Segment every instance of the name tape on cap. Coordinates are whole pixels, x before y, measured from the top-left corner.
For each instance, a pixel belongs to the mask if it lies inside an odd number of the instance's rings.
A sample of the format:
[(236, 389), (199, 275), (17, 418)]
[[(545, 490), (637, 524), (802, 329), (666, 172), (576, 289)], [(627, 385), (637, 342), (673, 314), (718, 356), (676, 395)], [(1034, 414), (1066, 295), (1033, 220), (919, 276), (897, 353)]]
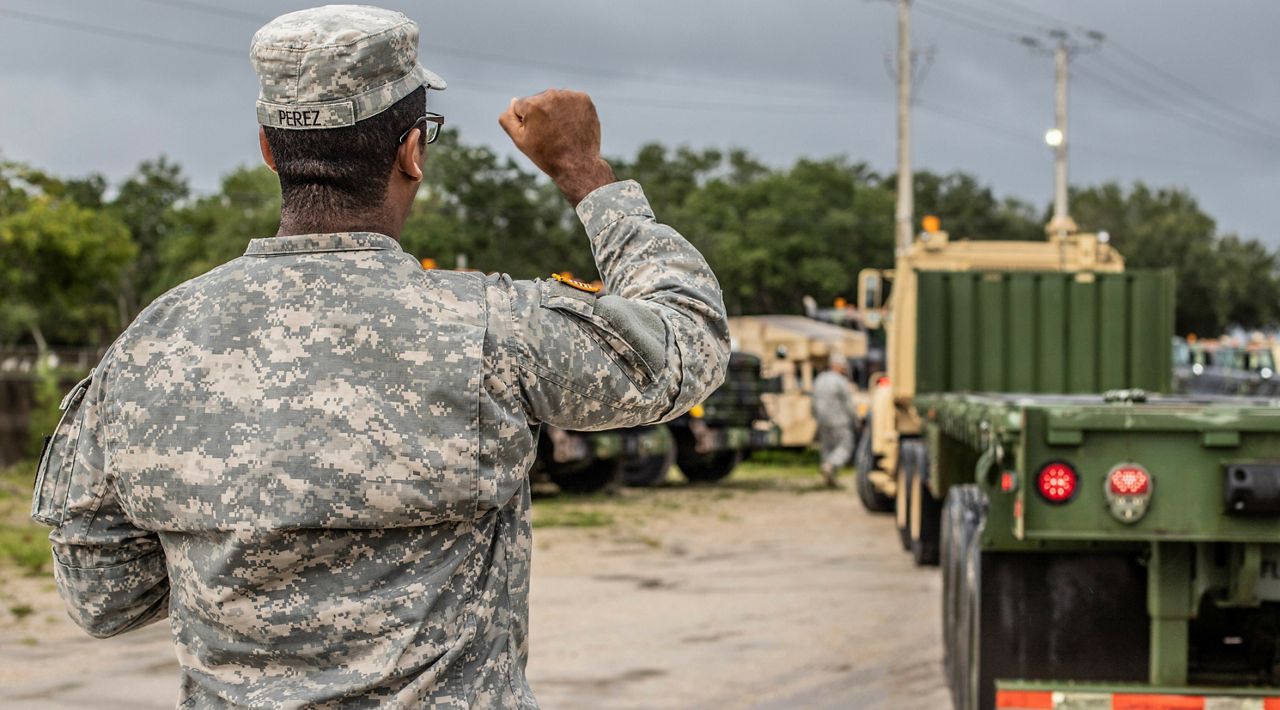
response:
[(258, 121), (261, 125), (287, 129), (315, 129), (334, 128), (353, 125), (356, 121), (354, 103), (350, 101), (335, 102), (326, 104), (313, 104), (300, 106), (276, 104), (259, 100), (257, 104)]

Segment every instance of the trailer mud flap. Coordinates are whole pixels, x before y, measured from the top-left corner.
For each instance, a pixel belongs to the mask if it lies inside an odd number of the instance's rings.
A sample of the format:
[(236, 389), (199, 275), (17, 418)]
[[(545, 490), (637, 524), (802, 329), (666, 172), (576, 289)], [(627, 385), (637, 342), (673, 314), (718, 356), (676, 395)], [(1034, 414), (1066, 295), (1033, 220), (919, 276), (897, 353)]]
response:
[[(1147, 615), (1133, 610), (1145, 610), (1147, 573), (1134, 554), (1111, 553), (993, 553), (984, 551), (981, 560), (981, 615), (978, 644), (979, 708), (994, 707), (996, 679), (1051, 677), (1055, 675), (1092, 683), (1139, 683), (1147, 680), (1149, 651), (1149, 621)], [(1097, 642), (1100, 629), (1107, 629), (1105, 645)]]

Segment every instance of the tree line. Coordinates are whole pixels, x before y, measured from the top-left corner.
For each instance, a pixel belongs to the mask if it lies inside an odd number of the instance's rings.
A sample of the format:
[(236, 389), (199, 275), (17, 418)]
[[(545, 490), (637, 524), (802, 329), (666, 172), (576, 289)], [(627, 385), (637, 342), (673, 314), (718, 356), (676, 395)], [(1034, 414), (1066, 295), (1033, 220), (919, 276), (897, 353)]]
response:
[[(277, 178), (264, 167), (240, 168), (224, 177), (217, 192), (196, 195), (179, 165), (163, 158), (145, 161), (113, 190), (103, 176), (60, 178), (27, 165), (0, 161), (0, 344), (42, 347), (100, 345), (109, 342), (149, 301), (179, 283), (242, 254), (249, 238), (273, 235), (278, 225), (279, 197)], [(640, 180), (661, 220), (675, 226), (707, 256), (722, 284), (731, 314), (798, 313), (805, 294), (827, 303), (840, 296), (852, 299), (859, 269), (892, 266), (895, 176), (843, 158), (803, 159), (783, 168), (767, 166), (743, 150), (699, 150), (650, 144), (631, 157), (611, 160), (619, 177)], [(464, 143), (451, 131), (430, 148), (425, 183), (400, 241), (408, 252), (450, 268), (458, 264), (526, 279), (563, 271), (593, 279), (595, 267), (580, 225), (555, 188), (512, 159), (501, 157), (485, 146)], [(1171, 268), (1178, 274), (1178, 332), (1215, 335), (1230, 326), (1267, 327), (1280, 321), (1280, 263), (1275, 252), (1256, 240), (1222, 233), (1185, 189), (1109, 184), (1072, 189), (1072, 215), (1083, 230), (1107, 230), (1130, 268)], [(954, 238), (1043, 240), (1048, 211), (1016, 199), (999, 199), (972, 174), (920, 172), (914, 177), (917, 215), (936, 214)]]

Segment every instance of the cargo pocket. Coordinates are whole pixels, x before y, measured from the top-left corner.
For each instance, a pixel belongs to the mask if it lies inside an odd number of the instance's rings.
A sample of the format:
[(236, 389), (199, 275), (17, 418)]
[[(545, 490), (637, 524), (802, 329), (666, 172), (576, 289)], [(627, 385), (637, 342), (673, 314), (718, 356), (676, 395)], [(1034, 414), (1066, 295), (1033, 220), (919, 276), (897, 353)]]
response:
[(36, 521), (52, 526), (59, 526), (64, 521), (72, 471), (84, 420), (79, 415), (85, 395), (92, 381), (93, 371), (76, 385), (60, 403), (61, 417), (53, 434), (45, 444), (37, 469), (33, 495), (31, 517)]
[(542, 281), (541, 286), (541, 307), (558, 311), (570, 316), (586, 333), (602, 345), (618, 367), (636, 387), (643, 390), (654, 381), (653, 371), (642, 355), (619, 331), (613, 324), (596, 312), (596, 295), (581, 292), (553, 281)]

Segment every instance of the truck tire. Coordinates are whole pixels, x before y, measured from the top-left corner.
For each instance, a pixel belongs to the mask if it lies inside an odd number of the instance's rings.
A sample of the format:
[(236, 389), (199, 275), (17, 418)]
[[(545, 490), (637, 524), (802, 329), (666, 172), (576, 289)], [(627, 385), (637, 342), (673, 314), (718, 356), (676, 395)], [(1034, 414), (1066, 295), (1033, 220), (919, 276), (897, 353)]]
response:
[(919, 440), (913, 440), (904, 444), (903, 452), (910, 450), (911, 455), (905, 459), (910, 465), (910, 475), (907, 484), (909, 489), (907, 497), (908, 509), (908, 548), (917, 566), (933, 566), (939, 563), (939, 549), (941, 505), (927, 486), (930, 474), (928, 453), (925, 442)]
[[(980, 537), (988, 519), (986, 497), (975, 484), (952, 487), (944, 510), (945, 544), (942, 548), (944, 667), (956, 710), (990, 710), (995, 704), (995, 678), (1020, 679), (1043, 677), (1047, 668), (1056, 676), (1083, 683), (1142, 683), (1148, 678), (1149, 620), (1144, 612), (1146, 601), (1146, 570), (1137, 551), (1017, 552), (984, 550)], [(1079, 632), (1083, 629), (1106, 630), (1105, 635)]]
[(970, 649), (972, 642), (971, 624), (975, 616), (970, 606), (976, 597), (973, 587), (980, 581), (968, 576), (971, 551), (979, 545), (980, 532), (985, 523), (987, 504), (986, 496), (977, 485), (968, 484), (951, 487), (943, 508), (940, 552), (942, 572), (942, 602), (944, 673), (951, 691), (955, 709), (971, 708), (971, 701), (967, 700), (969, 683), (968, 676)]
[(618, 458), (594, 460), (588, 463), (567, 466), (552, 464), (547, 466), (547, 473), (551, 480), (560, 488), (562, 492), (580, 494), (599, 492), (611, 487), (616, 488), (621, 484), (621, 463)]
[(867, 511), (875, 513), (893, 512), (895, 503), (894, 499), (884, 495), (875, 488), (869, 477), (875, 466), (875, 458), (871, 449), (871, 421), (869, 415), (863, 428), (863, 434), (859, 438), (855, 453), (855, 488), (860, 501)]
[(904, 440), (899, 448), (897, 484), (894, 499), (895, 529), (903, 550), (911, 552), (911, 525), (910, 514), (912, 507), (912, 503), (910, 499), (913, 489), (911, 478), (914, 474), (915, 467), (907, 460), (916, 454), (908, 440)]
[(719, 451), (701, 454), (678, 449), (676, 456), (677, 464), (685, 478), (692, 483), (708, 483), (718, 481), (727, 477), (739, 463), (741, 455), (738, 450), (731, 450)]
[(662, 482), (667, 477), (669, 470), (675, 461), (675, 450), (674, 445), (665, 453), (656, 455), (632, 458), (624, 460), (621, 465), (622, 481), (624, 485), (632, 487), (646, 487), (655, 485)]

